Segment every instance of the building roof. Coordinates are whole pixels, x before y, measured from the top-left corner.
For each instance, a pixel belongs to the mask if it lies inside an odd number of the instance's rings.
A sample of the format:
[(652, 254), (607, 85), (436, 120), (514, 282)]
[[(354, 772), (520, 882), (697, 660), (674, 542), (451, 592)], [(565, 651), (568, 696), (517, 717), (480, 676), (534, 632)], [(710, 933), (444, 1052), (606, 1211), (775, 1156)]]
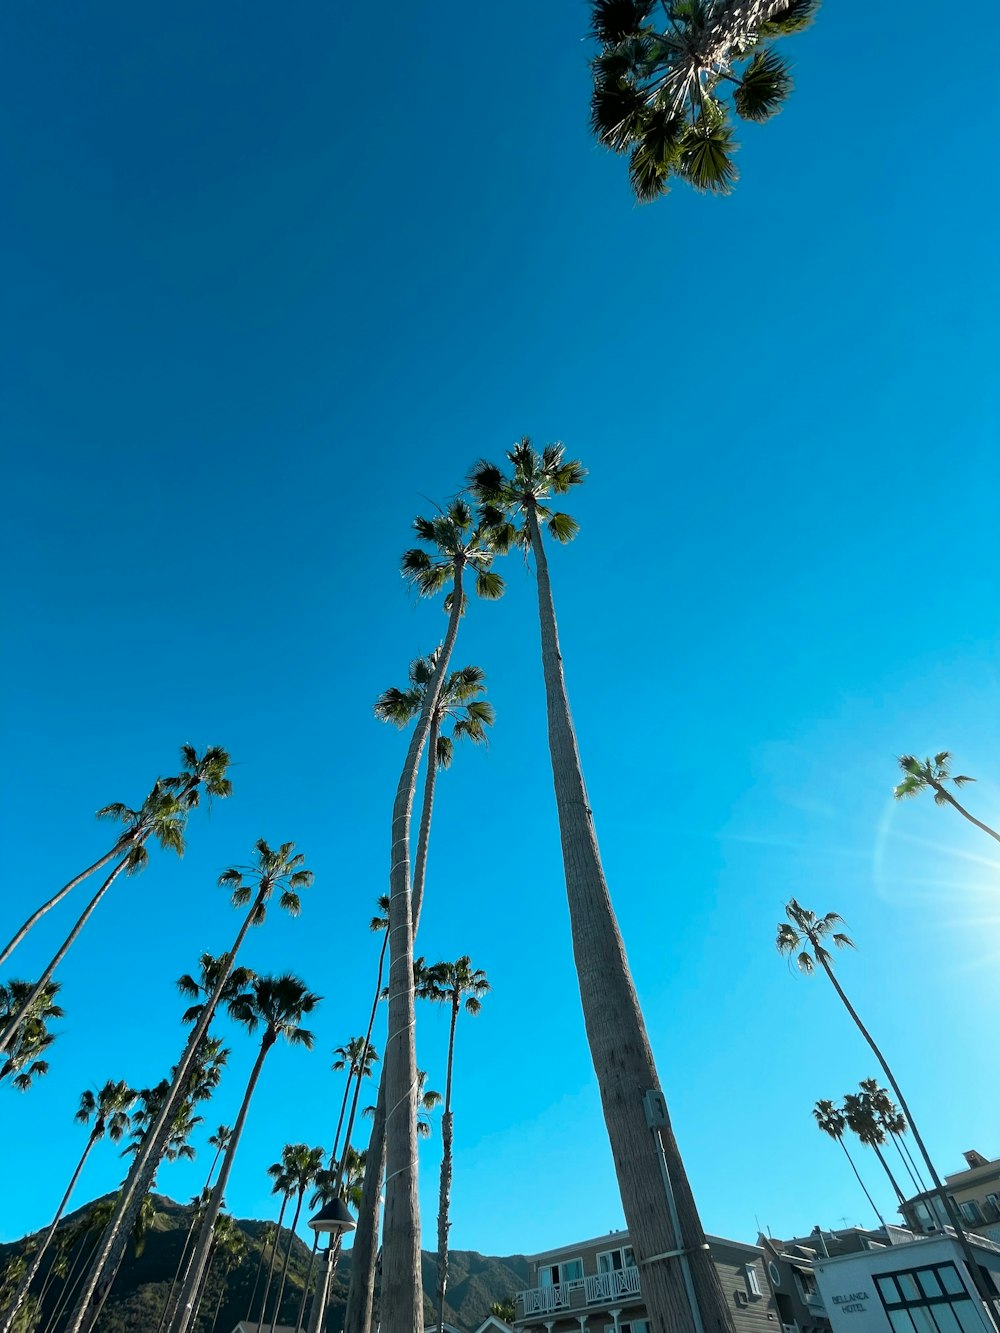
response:
[[(617, 1249), (631, 1244), (628, 1229), (619, 1229), (591, 1238), (578, 1240), (526, 1256), (530, 1262), (563, 1256), (573, 1257), (582, 1250), (594, 1248)], [(726, 1247), (760, 1255), (763, 1251), (760, 1246), (717, 1236), (706, 1234), (706, 1240), (710, 1247)]]

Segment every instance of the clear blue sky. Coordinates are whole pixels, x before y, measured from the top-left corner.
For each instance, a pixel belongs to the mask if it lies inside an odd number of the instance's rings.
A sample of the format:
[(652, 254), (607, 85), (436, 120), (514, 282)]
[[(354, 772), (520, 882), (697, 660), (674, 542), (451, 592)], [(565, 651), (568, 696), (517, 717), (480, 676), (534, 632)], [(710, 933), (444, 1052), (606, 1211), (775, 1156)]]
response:
[[(740, 1238), (871, 1218), (836, 1149), (812, 1127), (810, 1106), (876, 1071), (824, 982), (791, 976), (772, 944), (784, 900), (841, 910), (860, 946), (841, 976), (891, 1055), (944, 1171), (970, 1146), (1000, 1156), (994, 1042), (1000, 993), (1000, 893), (994, 845), (929, 803), (892, 808), (895, 754), (949, 747), (980, 781), (968, 799), (998, 817), (996, 182), (982, 155), (998, 136), (996, 99), (981, 99), (972, 122), (943, 113), (923, 73), (940, 39), (940, 11), (926, 2), (852, 13), (830, 3), (811, 32), (787, 44), (799, 86), (778, 120), (743, 132), (742, 183), (726, 201), (678, 191), (654, 207), (634, 207), (622, 164), (587, 138), (586, 8), (515, 1), (504, 10), (452, 5), (343, 10), (320, 4), (8, 5), (2, 20), (2, 434), (6, 455), (3, 535), (4, 935), (107, 841), (91, 812), (110, 800), (138, 801), (184, 741), (226, 744), (236, 760), (234, 799), (192, 819), (188, 855), (116, 887), (60, 974), (67, 1015), (47, 1079), (25, 1096), (0, 1089), (4, 1239), (47, 1221), (84, 1140), (72, 1117), (81, 1089), (113, 1077), (148, 1084), (164, 1074), (183, 1043), (173, 979), (230, 940), (236, 921), (214, 879), (258, 838), (297, 840), (317, 876), (300, 922), (272, 919), (246, 950), (259, 970), (295, 968), (323, 996), (314, 1055), (277, 1050), (265, 1069), (228, 1200), (240, 1215), (272, 1215), (265, 1169), (287, 1141), (328, 1141), (342, 1087), (328, 1051), (364, 1026), (377, 953), (366, 923), (387, 879), (389, 806), (406, 742), (371, 720), (371, 703), (443, 630), (440, 609), (407, 598), (396, 570), (412, 516), (449, 495), (478, 455), (499, 455), (520, 434), (563, 441), (591, 470), (572, 506), (583, 531), (551, 560), (572, 700), (610, 882), (682, 1149), (708, 1230)], [(574, 981), (545, 738), (531, 575), (508, 562), (509, 596), (468, 616), (456, 654), (487, 669), (499, 718), (489, 753), (463, 753), (442, 780), (420, 950), (431, 958), (469, 953), (496, 989), (459, 1035), (453, 1245), (497, 1253), (538, 1249), (621, 1223)], [(234, 1117), (255, 1048), (233, 1030), (231, 1072), (207, 1113), (206, 1131)], [(39, 968), (68, 926), (78, 894), (16, 954), (16, 975)], [(418, 1058), (442, 1085), (445, 1015), (421, 1013)], [(80, 1183), (79, 1202), (113, 1186), (123, 1167), (104, 1146)], [(159, 1188), (182, 1199), (199, 1189), (209, 1156), (164, 1170)], [(432, 1241), (438, 1135), (421, 1151), (426, 1236)], [(1000, 24), (985, 8), (975, 20), (977, 46), (996, 48)]]

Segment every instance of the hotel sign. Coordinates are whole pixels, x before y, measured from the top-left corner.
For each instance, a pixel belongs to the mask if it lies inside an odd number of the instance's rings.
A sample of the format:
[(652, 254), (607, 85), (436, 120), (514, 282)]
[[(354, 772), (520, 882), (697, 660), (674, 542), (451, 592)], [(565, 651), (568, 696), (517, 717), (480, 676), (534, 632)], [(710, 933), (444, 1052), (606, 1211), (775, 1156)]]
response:
[(844, 1313), (863, 1313), (868, 1308), (866, 1304), (871, 1298), (867, 1291), (859, 1291), (846, 1294), (832, 1296), (832, 1302)]

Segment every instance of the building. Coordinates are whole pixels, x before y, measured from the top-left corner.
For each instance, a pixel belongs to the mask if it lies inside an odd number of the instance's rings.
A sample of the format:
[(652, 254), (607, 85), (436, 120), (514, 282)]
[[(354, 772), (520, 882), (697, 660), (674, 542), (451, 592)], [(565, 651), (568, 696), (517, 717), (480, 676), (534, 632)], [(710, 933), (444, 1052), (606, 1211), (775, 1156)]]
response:
[[(1000, 1159), (989, 1160), (974, 1149), (964, 1153), (967, 1169), (945, 1177), (945, 1186), (968, 1229), (989, 1240), (1000, 1243)], [(943, 1229), (949, 1222), (942, 1204), (935, 1192), (928, 1191), (914, 1196), (900, 1206), (908, 1228), (919, 1234), (929, 1234)]]
[[(917, 1235), (892, 1227), (893, 1243), (853, 1253), (818, 1258), (813, 1266), (821, 1300), (831, 1322), (832, 1333), (994, 1333), (995, 1328), (976, 1290), (953, 1231), (939, 1231), (932, 1235)], [(972, 1243), (988, 1287), (1000, 1296), (1000, 1246), (976, 1236)]]
[(818, 1259), (880, 1248), (892, 1243), (885, 1229), (870, 1230), (854, 1227), (837, 1230), (824, 1230), (817, 1225), (807, 1237), (778, 1240), (760, 1235), (759, 1242), (766, 1256), (768, 1277), (774, 1296), (780, 1321), (786, 1333), (830, 1333), (832, 1326), (821, 1297), (814, 1267)]
[[(516, 1294), (514, 1333), (650, 1333), (637, 1264), (625, 1229), (528, 1256), (533, 1286)], [(739, 1333), (779, 1333), (778, 1310), (768, 1283), (764, 1252), (760, 1247), (707, 1235), (709, 1247)]]

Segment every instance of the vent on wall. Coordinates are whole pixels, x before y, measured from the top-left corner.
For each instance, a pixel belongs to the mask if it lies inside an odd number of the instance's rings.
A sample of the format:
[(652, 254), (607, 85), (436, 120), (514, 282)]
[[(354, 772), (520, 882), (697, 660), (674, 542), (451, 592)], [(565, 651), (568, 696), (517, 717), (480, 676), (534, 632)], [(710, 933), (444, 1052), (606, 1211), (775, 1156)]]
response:
[(746, 1292), (738, 1289), (734, 1291), (734, 1297), (736, 1305), (740, 1307), (747, 1307), (749, 1304), (749, 1298)]

